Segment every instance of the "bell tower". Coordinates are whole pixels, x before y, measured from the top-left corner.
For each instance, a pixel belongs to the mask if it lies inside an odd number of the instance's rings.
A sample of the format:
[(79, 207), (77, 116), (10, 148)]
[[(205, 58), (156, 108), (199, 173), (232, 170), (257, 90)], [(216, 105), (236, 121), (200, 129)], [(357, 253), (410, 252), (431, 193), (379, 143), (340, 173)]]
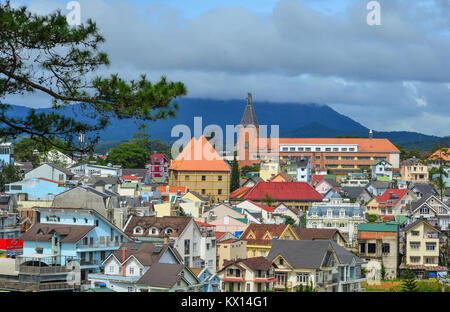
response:
[(252, 100), (252, 94), (248, 92), (247, 103), (241, 120), (240, 127), (238, 134), (238, 144), (239, 166), (240, 167), (248, 165), (252, 165), (257, 162), (258, 162), (256, 157), (258, 154), (259, 129), (259, 125), (253, 105)]

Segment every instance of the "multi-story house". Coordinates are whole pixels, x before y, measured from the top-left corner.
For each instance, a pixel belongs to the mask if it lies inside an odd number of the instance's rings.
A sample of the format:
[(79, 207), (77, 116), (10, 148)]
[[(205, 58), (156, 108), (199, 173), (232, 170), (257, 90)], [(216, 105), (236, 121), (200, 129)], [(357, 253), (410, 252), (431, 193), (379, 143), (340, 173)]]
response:
[(244, 217), (243, 213), (238, 211), (234, 209), (230, 206), (222, 203), (215, 206), (211, 209), (203, 213), (202, 212), (201, 218), (204, 219), (204, 222), (210, 223), (228, 216), (235, 218), (244, 218)]
[(405, 216), (407, 216), (407, 205), (413, 201), (417, 200), (416, 195), (412, 192), (406, 189), (387, 189), (381, 196), (375, 197), (379, 205), (378, 208), (379, 212), (377, 213), (380, 215)]
[(387, 189), (392, 188), (392, 183), (385, 181), (381, 181), (377, 180), (375, 181), (371, 181), (366, 187), (367, 191), (373, 196), (379, 196), (383, 194)]
[(172, 161), (169, 170), (169, 185), (174, 186), (185, 186), (190, 190), (197, 191), (200, 195), (210, 197), (212, 201), (223, 201), (229, 199), (230, 191), (230, 179), (231, 169), (227, 163), (223, 160), (203, 135), (197, 139), (193, 137), (176, 159)]
[(21, 230), (17, 214), (15, 210), (17, 203), (14, 195), (5, 194), (1, 194), (0, 197), (0, 239), (15, 239), (20, 236)]
[(400, 263), (399, 250), (399, 227), (397, 223), (393, 222), (383, 223), (359, 224), (357, 229), (358, 231), (358, 242), (359, 248), (358, 257), (366, 261), (367, 261), (366, 268), (368, 272), (368, 278), (373, 279), (381, 279), (382, 266), (384, 266), (386, 274), (386, 278), (391, 279), (397, 277), (398, 267)]
[(422, 198), (423, 196), (431, 194), (437, 196), (439, 196), (439, 194), (435, 188), (431, 185), (427, 183), (415, 183), (411, 182), (409, 185), (409, 189), (415, 194), (418, 199)]
[(355, 173), (349, 172), (346, 177), (342, 178), (342, 181), (341, 186), (344, 187), (364, 187), (370, 182), (366, 173)]
[(346, 239), (348, 243), (348, 247), (352, 247), (356, 244), (357, 232), (357, 224), (366, 223), (367, 221), (364, 216), (364, 208), (358, 203), (351, 203), (349, 199), (336, 198), (326, 199), (319, 203), (314, 203), (306, 215), (306, 228), (326, 228), (330, 229), (332, 228), (339, 229)]
[(161, 153), (156, 153), (151, 156), (151, 162), (145, 167), (147, 167), (149, 171), (150, 179), (155, 178), (161, 178), (168, 177), (169, 173), (169, 169), (170, 161), (168, 157), (165, 154)]
[(416, 201), (411, 202), (408, 206), (408, 214), (409, 222), (412, 223), (417, 220), (422, 219), (426, 220), (430, 225), (443, 231), (448, 231), (450, 228), (450, 207), (436, 196), (431, 194), (428, 194)]
[[(167, 240), (164, 244), (157, 244), (137, 241), (135, 242), (123, 243), (118, 250), (110, 254), (103, 262), (104, 269), (102, 273), (92, 273), (88, 276), (91, 288), (104, 284), (106, 288), (119, 292), (138, 292), (142, 286), (138, 287), (138, 283), (147, 273), (153, 266), (160, 263), (182, 265), (182, 258), (174, 248), (169, 245)], [(169, 274), (170, 270), (166, 272), (159, 272), (162, 274)], [(175, 275), (170, 278), (176, 278)]]
[(267, 258), (274, 265), (275, 277), (276, 280), (273, 287), (275, 291), (294, 291), (299, 288), (309, 286), (320, 292), (328, 292), (337, 291), (338, 279), (338, 268), (339, 260), (331, 241), (323, 240), (308, 241), (274, 240), (272, 248)]
[(310, 157), (297, 156), (286, 158), (285, 156), (287, 174), (291, 176), (298, 182), (304, 182), (311, 183), (311, 162)]
[(385, 160), (379, 160), (372, 165), (372, 177), (371, 175), (372, 180), (376, 180), (380, 177), (387, 177), (390, 182), (393, 178), (392, 173), (393, 175), (393, 170), (392, 172), (393, 167), (390, 163)]
[(25, 179), (40, 178), (44, 178), (50, 180), (57, 181), (63, 184), (72, 179), (74, 175), (71, 171), (59, 165), (52, 163), (44, 163), (26, 173), (24, 177)]
[(215, 273), (217, 265), (216, 262), (216, 253), (217, 245), (216, 247), (215, 225), (210, 224), (198, 221), (195, 221), (201, 233), (201, 237), (199, 245), (200, 251), (200, 258), (205, 260), (205, 264), (200, 267), (203, 268), (207, 268), (211, 273)]
[(267, 221), (271, 219), (272, 219), (272, 215), (274, 210), (274, 207), (270, 207), (254, 202), (250, 200), (245, 200), (241, 202), (236, 204), (236, 207), (239, 208), (247, 210), (247, 211), (261, 213), (262, 220)]
[(26, 232), (20, 238), (23, 242), (23, 255), (37, 254), (48, 256), (56, 255), (58, 264), (62, 265), (66, 265), (70, 259), (79, 259), (81, 268), (81, 281), (87, 280), (87, 273), (99, 272), (102, 267), (102, 261), (108, 257), (110, 253), (119, 249), (120, 244), (131, 241), (133, 239), (106, 219), (104, 216), (92, 209), (68, 208), (64, 207), (52, 208), (54, 207), (46, 208), (35, 208), (36, 212), (36, 223)]
[(431, 225), (423, 219), (418, 219), (410, 224), (404, 229), (405, 237), (405, 263), (402, 267), (407, 267), (413, 270), (419, 278), (429, 278), (436, 277), (437, 272), (448, 272), (446, 267), (439, 266), (440, 249), (439, 238), (440, 231)]
[(355, 202), (359, 203), (363, 205), (364, 205), (369, 202), (372, 198), (371, 194), (369, 193), (365, 187), (355, 187), (343, 186), (340, 191), (340, 195), (344, 197), (345, 198), (349, 198)]
[(260, 166), (259, 177), (264, 181), (270, 181), (270, 180), (281, 172), (281, 166), (278, 157), (268, 157), (265, 159), (261, 160)]
[(290, 225), (278, 224), (249, 224), (243, 233), (241, 234), (240, 239), (246, 241), (247, 245), (247, 256), (248, 258), (261, 256), (266, 257), (269, 253), (272, 246), (272, 242), (275, 240), (299, 240), (298, 236), (294, 229)]
[[(302, 212), (297, 209), (292, 207), (288, 207), (282, 203), (278, 205), (273, 209), (272, 215), (276, 224), (278, 224), (285, 223), (286, 219), (286, 217), (291, 217), (295, 222), (294, 224), (298, 225), (300, 221), (300, 217), (303, 212)], [(264, 222), (267, 223), (269, 222)]]
[(225, 233), (218, 237), (216, 234), (217, 243), (217, 247), (216, 251), (217, 255), (217, 269), (220, 270), (223, 266), (226, 260), (227, 261), (239, 259), (243, 259), (247, 258), (247, 242), (238, 238), (234, 235), (232, 233), (228, 233), (228, 235), (224, 235)]
[(419, 159), (413, 157), (406, 160), (401, 163), (401, 176), (402, 180), (415, 182), (416, 183), (427, 183), (429, 180), (428, 166), (420, 161)]
[(230, 261), (226, 261), (223, 267), (217, 273), (221, 281), (221, 292), (260, 292), (268, 290), (272, 290), (275, 279), (273, 271), (273, 264), (264, 257), (253, 257), (255, 258), (242, 259), (238, 259)]
[(193, 217), (182, 216), (146, 217), (131, 216), (124, 227), (124, 232), (131, 236), (137, 240), (151, 242), (162, 242), (165, 235), (169, 235), (169, 240), (173, 242), (173, 246), (181, 255), (184, 263), (187, 267), (202, 268), (207, 267), (214, 270), (216, 265), (216, 252), (215, 235), (212, 230), (207, 229), (202, 232)]
[[(43, 201), (47, 201), (51, 202), (54, 198), (54, 196), (63, 192), (69, 189), (61, 183), (57, 181), (51, 180), (44, 178), (31, 178), (29, 179), (25, 179), (21, 181), (11, 183), (5, 185), (5, 192), (12, 194), (17, 194), (18, 199), (20, 206), (38, 206), (36, 202)], [(27, 201), (31, 203), (22, 203)]]
[(305, 212), (309, 209), (313, 202), (322, 201), (323, 196), (316, 191), (311, 185), (305, 182), (260, 182), (256, 185), (236, 198), (231, 197), (230, 200), (235, 203), (236, 203), (246, 200), (250, 200), (257, 203), (264, 203), (266, 200), (267, 193), (273, 201), (273, 205), (277, 205), (281, 203), (285, 204), (288, 207), (292, 207)]

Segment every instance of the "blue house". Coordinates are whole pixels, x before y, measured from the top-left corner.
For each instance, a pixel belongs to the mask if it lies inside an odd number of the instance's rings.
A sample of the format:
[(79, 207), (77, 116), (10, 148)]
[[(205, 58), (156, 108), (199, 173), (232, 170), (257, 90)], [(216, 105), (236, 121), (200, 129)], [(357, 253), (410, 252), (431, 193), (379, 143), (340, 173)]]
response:
[(200, 291), (203, 292), (220, 292), (220, 278), (214, 273), (213, 275), (207, 268), (199, 269), (195, 269), (191, 268), (191, 271), (197, 274), (197, 278), (200, 280), (203, 285)]
[(120, 229), (94, 210), (90, 209), (68, 208), (57, 208), (53, 207), (45, 208), (41, 207), (36, 209), (36, 223), (26, 232), (20, 237), (23, 241), (23, 254), (28, 255), (37, 254), (58, 256), (58, 264), (65, 265), (71, 260), (75, 259), (80, 261), (81, 277), (82, 281), (87, 280), (87, 273), (93, 273), (100, 272), (102, 267), (102, 261), (106, 259), (111, 253), (119, 249), (121, 243), (132, 241), (132, 239)]
[(69, 188), (62, 185), (62, 183), (44, 178), (32, 178), (8, 184), (5, 185), (5, 192), (12, 194), (26, 194), (26, 200), (53, 200), (54, 196), (68, 190)]

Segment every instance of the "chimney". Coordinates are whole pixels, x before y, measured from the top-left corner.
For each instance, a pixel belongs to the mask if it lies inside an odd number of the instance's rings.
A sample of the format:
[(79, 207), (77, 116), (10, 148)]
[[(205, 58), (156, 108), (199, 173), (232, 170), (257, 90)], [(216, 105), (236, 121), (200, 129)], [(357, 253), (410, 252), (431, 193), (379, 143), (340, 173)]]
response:
[(369, 138), (371, 141), (373, 137), (373, 133), (372, 129), (370, 129), (369, 134)]
[(126, 247), (122, 247), (122, 275), (124, 278), (126, 275), (126, 266), (124, 262), (125, 262), (126, 258)]
[(169, 237), (166, 233), (164, 236), (164, 245), (168, 245), (169, 241)]

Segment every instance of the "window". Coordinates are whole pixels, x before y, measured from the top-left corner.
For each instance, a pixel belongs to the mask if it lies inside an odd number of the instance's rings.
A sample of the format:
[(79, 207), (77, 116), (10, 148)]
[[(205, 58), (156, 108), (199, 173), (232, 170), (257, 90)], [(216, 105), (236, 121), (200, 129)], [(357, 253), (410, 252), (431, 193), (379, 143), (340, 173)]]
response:
[(132, 275), (134, 274), (134, 267), (130, 267), (129, 270), (129, 274)]
[(76, 223), (77, 221), (76, 217), (73, 218), (73, 223)]
[(330, 218), (333, 216), (333, 212), (330, 208), (328, 211), (327, 209), (327, 217)]
[(133, 288), (134, 287), (130, 286), (126, 288), (128, 289), (128, 292), (133, 292)]
[(425, 263), (428, 264), (434, 264), (435, 262), (434, 258), (430, 257), (425, 257)]
[(256, 251), (254, 249), (252, 252), (253, 257), (257, 256), (256, 255)]
[(222, 181), (222, 176), (218, 176), (218, 181)]
[(419, 263), (420, 261), (420, 256), (410, 256), (410, 262), (413, 263)]
[(141, 227), (137, 226), (139, 227), (135, 227), (134, 230), (134, 234), (142, 234), (143, 231)]
[(211, 267), (213, 266), (213, 260), (208, 260), (208, 266)]
[(190, 180), (190, 176), (188, 175), (186, 175), (185, 178), (186, 181), (189, 181)]
[(201, 179), (203, 180), (201, 181), (206, 181), (206, 176), (203, 175)]
[(218, 189), (218, 194), (221, 195), (222, 193), (222, 189)]
[(246, 291), (249, 292), (250, 292), (250, 283), (247, 283), (246, 286)]
[(420, 213), (423, 214), (429, 214), (429, 208), (425, 207), (424, 207), (420, 209)]
[(197, 243), (195, 242), (193, 242), (193, 252), (196, 253), (197, 251)]
[(368, 253), (376, 253), (376, 244), (372, 243), (368, 243)]
[(366, 247), (365, 249), (366, 245), (365, 243), (361, 243), (360, 246), (360, 251), (361, 253), (365, 253), (366, 251)]
[(386, 254), (390, 253), (390, 244), (388, 243), (383, 243), (382, 246), (382, 252), (383, 254), (387, 253)]
[(428, 243), (427, 241), (426, 246), (426, 250), (433, 251), (436, 249), (436, 243)]
[(261, 251), (260, 253), (262, 257), (265, 257), (266, 255), (266, 251)]
[(284, 262), (283, 258), (280, 258), (279, 260), (279, 264), (282, 265), (284, 264)]
[(111, 265), (109, 268), (110, 273), (114, 273), (115, 269), (114, 271), (114, 266)]
[(144, 275), (143, 274), (143, 270), (144, 269), (140, 268), (139, 273), (140, 276)]
[(308, 283), (308, 274), (302, 273), (298, 274), (297, 275), (297, 282), (300, 283)]
[(340, 216), (341, 218), (345, 217), (345, 211), (346, 210), (342, 209), (340, 211)]
[(207, 190), (203, 189), (201, 191), (202, 195), (205, 195), (206, 191)]
[(420, 247), (420, 242), (410, 242), (410, 248), (415, 249), (419, 249)]
[(411, 231), (411, 235), (414, 236), (419, 236), (419, 231)]
[(206, 245), (206, 250), (210, 250), (210, 245), (208, 242)]
[(59, 174), (59, 181), (63, 181), (64, 179), (64, 174)]
[(98, 227), (99, 225), (99, 220), (95, 220), (95, 226)]
[(186, 255), (190, 254), (190, 240), (188, 239), (186, 240), (184, 240), (184, 254)]
[(189, 267), (190, 265), (190, 260), (189, 256), (185, 256), (184, 259), (184, 263), (186, 267)]

